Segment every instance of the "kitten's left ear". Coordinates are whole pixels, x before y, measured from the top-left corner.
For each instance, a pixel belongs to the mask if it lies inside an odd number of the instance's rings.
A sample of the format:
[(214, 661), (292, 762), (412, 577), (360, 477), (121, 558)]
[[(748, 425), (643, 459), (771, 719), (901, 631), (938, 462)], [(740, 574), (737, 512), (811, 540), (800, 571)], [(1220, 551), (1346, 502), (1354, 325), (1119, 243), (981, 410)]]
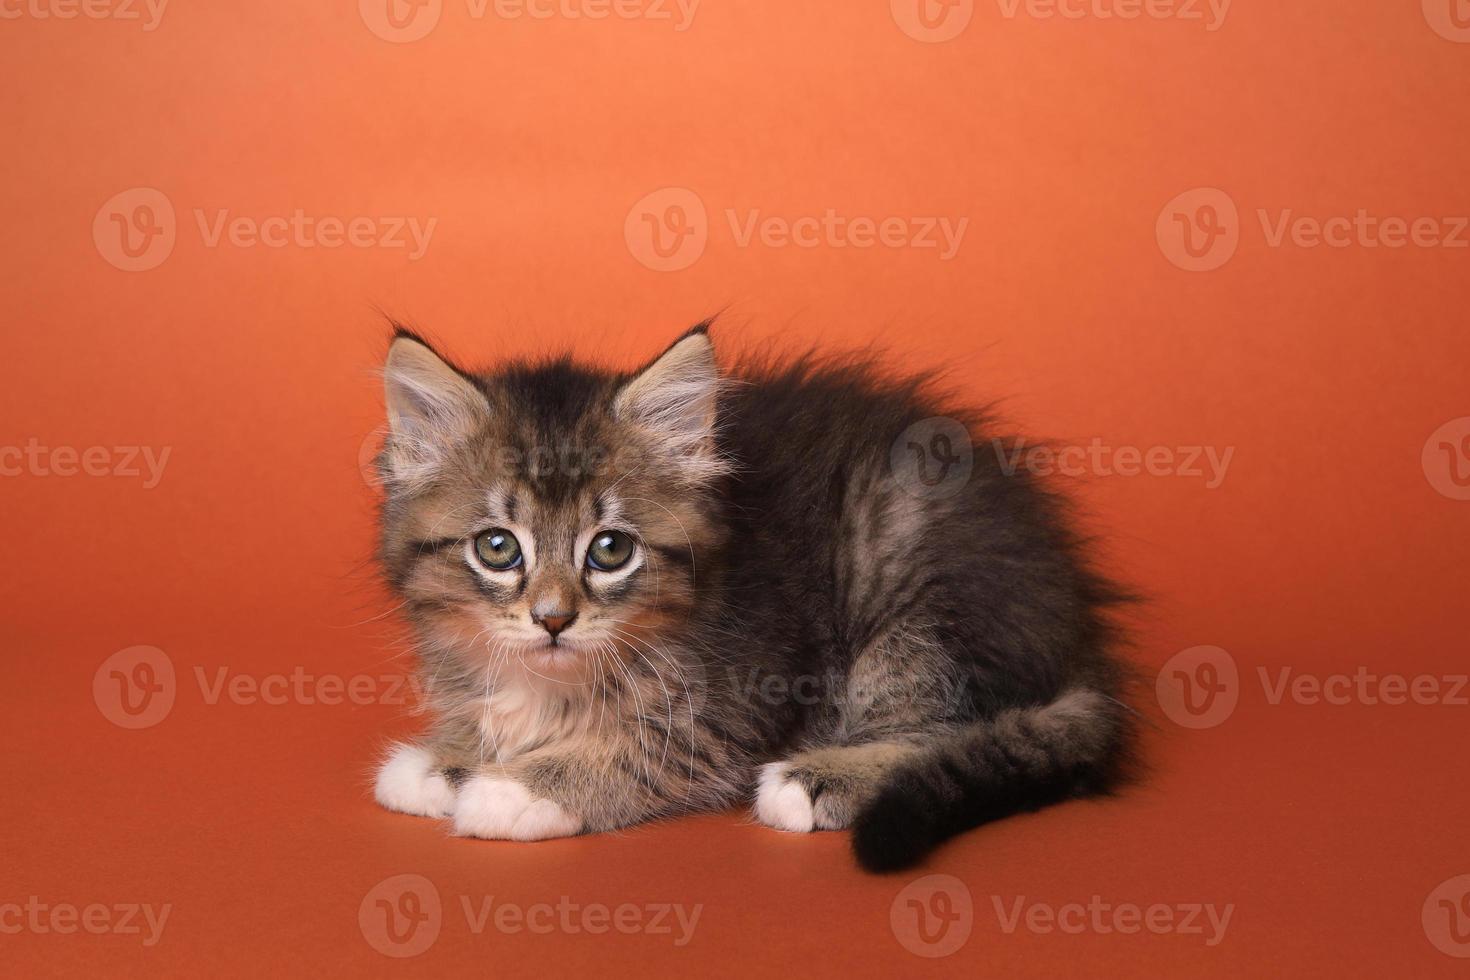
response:
[(627, 383), (615, 400), (614, 411), (618, 418), (647, 430), (679, 457), (694, 482), (703, 482), (727, 469), (714, 444), (717, 403), (722, 383), (714, 357), (714, 348), (703, 323), (680, 338), (661, 356)]

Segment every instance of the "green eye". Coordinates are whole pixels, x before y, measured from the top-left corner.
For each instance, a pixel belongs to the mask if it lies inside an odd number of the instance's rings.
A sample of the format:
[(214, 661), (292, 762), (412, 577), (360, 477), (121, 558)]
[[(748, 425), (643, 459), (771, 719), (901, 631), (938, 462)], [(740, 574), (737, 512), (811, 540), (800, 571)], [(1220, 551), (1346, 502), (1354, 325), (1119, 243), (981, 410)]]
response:
[(620, 568), (628, 563), (634, 553), (634, 542), (626, 533), (614, 530), (606, 530), (596, 534), (592, 540), (587, 555), (587, 564), (595, 570), (610, 571)]
[(495, 528), (478, 535), (474, 541), (477, 558), (487, 567), (493, 570), (503, 571), (512, 569), (521, 564), (522, 558), (521, 546), (515, 536), (508, 530)]

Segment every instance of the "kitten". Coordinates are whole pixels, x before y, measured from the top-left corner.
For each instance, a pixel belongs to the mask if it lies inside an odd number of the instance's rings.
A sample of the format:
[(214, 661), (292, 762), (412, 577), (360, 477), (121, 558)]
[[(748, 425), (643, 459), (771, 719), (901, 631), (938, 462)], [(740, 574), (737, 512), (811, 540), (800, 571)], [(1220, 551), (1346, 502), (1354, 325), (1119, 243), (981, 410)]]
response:
[[(1023, 469), (1006, 470), (1003, 454), (963, 454), (924, 427), (945, 424), (987, 446), (983, 418), (946, 422), (924, 379), (892, 381), (867, 361), (807, 358), (786, 364), (749, 363), (722, 377), (706, 327), (697, 326), (641, 371), (625, 376), (558, 360), (473, 374), (453, 366), (416, 335), (400, 329), (387, 356), (385, 383), (390, 430), (378, 463), (385, 489), (380, 556), (413, 624), (432, 726), (419, 742), (394, 746), (377, 776), (376, 799), (394, 811), (451, 819), (456, 834), (527, 841), (604, 831), (676, 813), (717, 808), (753, 798), (757, 820), (785, 832), (851, 828), (857, 860), (871, 871), (909, 867), (946, 838), (986, 821), (1070, 797), (1105, 792), (1119, 780), (1132, 728), (1107, 610), (1123, 596), (1086, 566), (1059, 503)], [(931, 483), (963, 459), (969, 474)]]

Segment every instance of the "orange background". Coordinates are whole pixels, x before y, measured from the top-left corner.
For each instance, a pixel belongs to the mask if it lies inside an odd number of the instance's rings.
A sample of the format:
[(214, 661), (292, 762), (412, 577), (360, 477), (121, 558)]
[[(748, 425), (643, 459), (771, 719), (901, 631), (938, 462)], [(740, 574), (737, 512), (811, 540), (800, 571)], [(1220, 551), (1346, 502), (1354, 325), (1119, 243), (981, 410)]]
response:
[[(927, 44), (902, 31), (886, 0), (704, 0), (686, 31), (659, 19), (474, 18), (455, 0), (423, 40), (394, 44), (372, 33), (356, 3), (172, 2), (152, 32), (135, 21), (43, 18), (8, 0), (1, 20), (5, 309), (0, 445), (169, 447), (162, 481), (22, 473), (1, 478), (6, 819), (0, 822), (0, 902), (172, 904), (157, 946), (127, 935), (0, 934), (0, 960), (13, 975), (405, 972), (889, 975), (920, 970), (1003, 976), (1055, 972), (1449, 974), (1465, 964), (1434, 948), (1420, 914), (1432, 889), (1470, 869), (1464, 834), (1467, 706), (1269, 703), (1256, 671), (1463, 673), (1469, 503), (1437, 492), (1420, 452), (1439, 426), (1470, 414), (1469, 249), (1270, 246), (1257, 215), (1470, 215), (1470, 46), (1440, 35), (1416, 0), (1238, 1), (1218, 31), (1185, 20), (1011, 17), (987, 0), (954, 40)], [(783, 837), (732, 813), (535, 846), (448, 839), (438, 824), (382, 812), (369, 799), (370, 765), (386, 740), (419, 724), (401, 704), (211, 703), (197, 677), (400, 674), (401, 632), (371, 567), (374, 497), (358, 458), (382, 411), (374, 373), (387, 343), (380, 310), (413, 321), (470, 363), (563, 347), (621, 366), (648, 356), (692, 322), (723, 308), (718, 344), (886, 345), (905, 366), (945, 366), (975, 400), (998, 398), (1017, 426), (1067, 444), (1235, 448), (1222, 485), (1176, 475), (1072, 479), (1106, 545), (1106, 566), (1154, 597), (1135, 618), (1153, 775), (1119, 801), (1065, 806), (967, 834), (913, 875), (867, 878), (853, 868), (843, 836)], [(703, 904), (692, 942), (657, 936), (471, 932), (458, 900)], [(798, 215), (969, 218), (953, 260), (923, 249), (739, 246), (724, 213)], [(1094, 894), (1111, 903), (1233, 903), (1229, 933), (1211, 948), (1198, 935), (1005, 933), (992, 902), (1086, 903)], [(293, 214), (438, 219), (428, 249), (207, 246), (194, 211), (258, 218)], [(1152, 674), (1176, 652), (1208, 643), (1240, 665), (1239, 708), (1213, 729), (1175, 726), (1153, 701)], [(446, 907), (439, 940), (413, 959), (383, 957), (359, 929), (359, 904), (378, 881), (409, 872), (433, 881)], [(973, 935), (953, 956), (918, 959), (890, 929), (890, 905), (919, 873), (950, 873), (974, 896)], [(164, 650), (177, 673), (173, 711), (142, 731), (115, 726), (93, 698), (93, 674), (112, 653), (141, 644)], [(1155, 233), (1161, 210), (1179, 193), (1218, 187), (1239, 207), (1239, 251), (1211, 273), (1178, 269)], [(623, 234), (634, 202), (667, 186), (692, 191), (707, 208), (707, 248), (687, 270), (650, 270)], [(156, 269), (122, 272), (93, 237), (94, 217), (115, 194), (142, 186), (163, 193), (176, 211), (176, 247)]]

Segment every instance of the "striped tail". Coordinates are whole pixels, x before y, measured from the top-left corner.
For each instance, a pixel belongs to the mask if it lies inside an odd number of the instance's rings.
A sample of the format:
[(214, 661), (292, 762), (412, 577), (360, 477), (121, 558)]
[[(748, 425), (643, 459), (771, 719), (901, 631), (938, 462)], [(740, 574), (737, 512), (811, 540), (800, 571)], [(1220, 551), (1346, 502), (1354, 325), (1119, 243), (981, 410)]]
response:
[(946, 839), (981, 824), (1071, 798), (1108, 792), (1120, 780), (1130, 733), (1130, 712), (1119, 701), (1089, 689), (1073, 689), (1041, 707), (1007, 710), (952, 735), (905, 762), (888, 777), (878, 796), (859, 814), (854, 824), (853, 845), (858, 862), (868, 871), (885, 872), (911, 867)]

